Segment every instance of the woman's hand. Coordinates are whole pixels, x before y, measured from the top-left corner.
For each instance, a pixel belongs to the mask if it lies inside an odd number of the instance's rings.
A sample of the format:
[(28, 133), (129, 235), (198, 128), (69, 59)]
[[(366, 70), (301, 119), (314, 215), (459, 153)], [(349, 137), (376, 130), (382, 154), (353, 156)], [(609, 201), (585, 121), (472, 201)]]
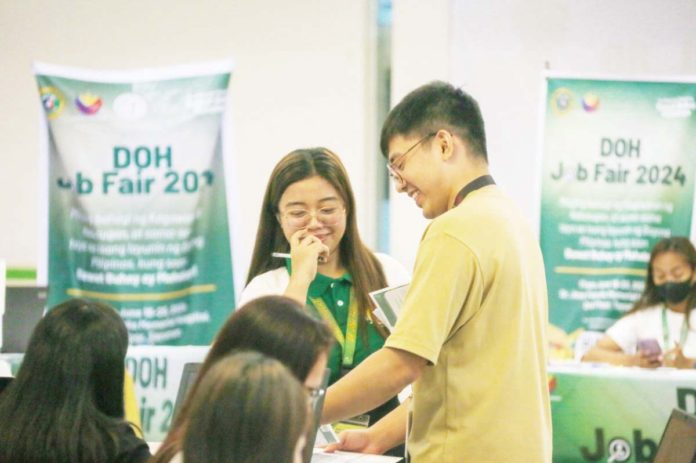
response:
[(291, 236), (290, 240), (292, 268), (292, 274), (291, 278), (307, 284), (311, 283), (316, 276), (318, 264), (328, 256), (329, 250), (327, 246), (322, 243), (322, 241), (304, 229), (296, 232)]
[(657, 353), (650, 353), (642, 350), (638, 350), (632, 357), (633, 363), (632, 361), (633, 366), (637, 366), (643, 368), (651, 368), (653, 369), (662, 366), (662, 358), (661, 354)]
[(680, 369), (690, 369), (694, 368), (694, 360), (689, 358), (684, 355), (681, 346), (677, 343), (675, 343), (675, 347), (672, 349), (664, 353), (663, 357), (665, 366), (672, 367)]

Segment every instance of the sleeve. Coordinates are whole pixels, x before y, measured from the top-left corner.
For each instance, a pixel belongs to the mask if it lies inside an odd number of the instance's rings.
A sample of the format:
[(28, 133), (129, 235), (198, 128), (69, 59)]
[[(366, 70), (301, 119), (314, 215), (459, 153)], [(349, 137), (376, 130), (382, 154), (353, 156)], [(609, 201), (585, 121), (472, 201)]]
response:
[(411, 275), (401, 263), (394, 258), (386, 254), (380, 253), (375, 253), (375, 255), (380, 262), (381, 263), (388, 286), (397, 286), (409, 283), (411, 280)]
[(405, 300), (402, 312), (393, 332), (387, 340), (384, 346), (404, 350), (428, 360), (431, 364), (436, 364), (442, 347), (454, 330), (465, 323), (480, 309), (483, 292), (482, 277), (478, 260), (472, 251), (460, 241), (447, 234), (440, 234), (431, 238), (427, 238), (421, 243), (415, 265), (413, 278)]
[(253, 278), (243, 290), (238, 301), (237, 308), (256, 298), (269, 295), (282, 295), (285, 291), (289, 282), (289, 275), (284, 268), (269, 271)]
[(121, 429), (120, 438), (120, 451), (113, 463), (146, 463), (152, 456), (146, 442), (135, 435), (133, 430), (130, 425), (125, 424)]
[(637, 318), (634, 314), (620, 318), (610, 328), (606, 330), (606, 335), (610, 337), (626, 354), (634, 354), (636, 350), (638, 331), (636, 328)]

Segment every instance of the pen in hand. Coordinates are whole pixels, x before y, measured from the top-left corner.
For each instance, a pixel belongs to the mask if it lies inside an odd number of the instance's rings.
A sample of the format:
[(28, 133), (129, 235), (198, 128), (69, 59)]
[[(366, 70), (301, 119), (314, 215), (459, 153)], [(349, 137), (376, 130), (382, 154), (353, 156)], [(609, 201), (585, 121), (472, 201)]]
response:
[[(288, 253), (276, 252), (272, 252), (271, 256), (273, 257), (280, 258), (291, 259), (291, 255)], [(318, 256), (318, 262), (321, 263), (325, 263), (326, 261), (326, 257), (322, 256)]]

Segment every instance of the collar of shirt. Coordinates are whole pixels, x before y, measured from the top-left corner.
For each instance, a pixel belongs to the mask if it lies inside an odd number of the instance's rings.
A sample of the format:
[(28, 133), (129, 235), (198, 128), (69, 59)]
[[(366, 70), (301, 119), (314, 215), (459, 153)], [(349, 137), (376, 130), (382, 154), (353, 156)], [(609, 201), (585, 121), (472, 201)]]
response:
[[(310, 285), (308, 291), (308, 297), (322, 297), (325, 293), (332, 283), (342, 284), (346, 282), (348, 287), (352, 286), (352, 277), (347, 271), (343, 275), (337, 278), (332, 278), (322, 274), (318, 273)], [(291, 261), (290, 259), (286, 259), (286, 267), (289, 274), (292, 274)]]

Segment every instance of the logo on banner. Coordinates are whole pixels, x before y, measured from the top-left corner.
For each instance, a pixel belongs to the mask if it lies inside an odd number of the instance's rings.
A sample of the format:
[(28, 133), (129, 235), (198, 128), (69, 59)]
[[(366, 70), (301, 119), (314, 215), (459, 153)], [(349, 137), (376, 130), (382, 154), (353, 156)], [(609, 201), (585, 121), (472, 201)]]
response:
[(40, 87), (40, 94), (42, 105), (47, 115), (48, 119), (54, 119), (58, 117), (64, 108), (64, 98), (61, 92), (56, 87)]
[(102, 99), (98, 96), (91, 93), (85, 92), (77, 96), (75, 100), (75, 104), (81, 113), (88, 115), (93, 115), (97, 113), (102, 106)]
[(553, 111), (557, 114), (564, 114), (568, 112), (573, 109), (575, 96), (571, 90), (562, 87), (554, 91), (551, 98), (551, 104)]
[(582, 105), (583, 109), (587, 112), (594, 112), (598, 107), (600, 102), (599, 98), (596, 94), (592, 93), (586, 93), (582, 99)]

